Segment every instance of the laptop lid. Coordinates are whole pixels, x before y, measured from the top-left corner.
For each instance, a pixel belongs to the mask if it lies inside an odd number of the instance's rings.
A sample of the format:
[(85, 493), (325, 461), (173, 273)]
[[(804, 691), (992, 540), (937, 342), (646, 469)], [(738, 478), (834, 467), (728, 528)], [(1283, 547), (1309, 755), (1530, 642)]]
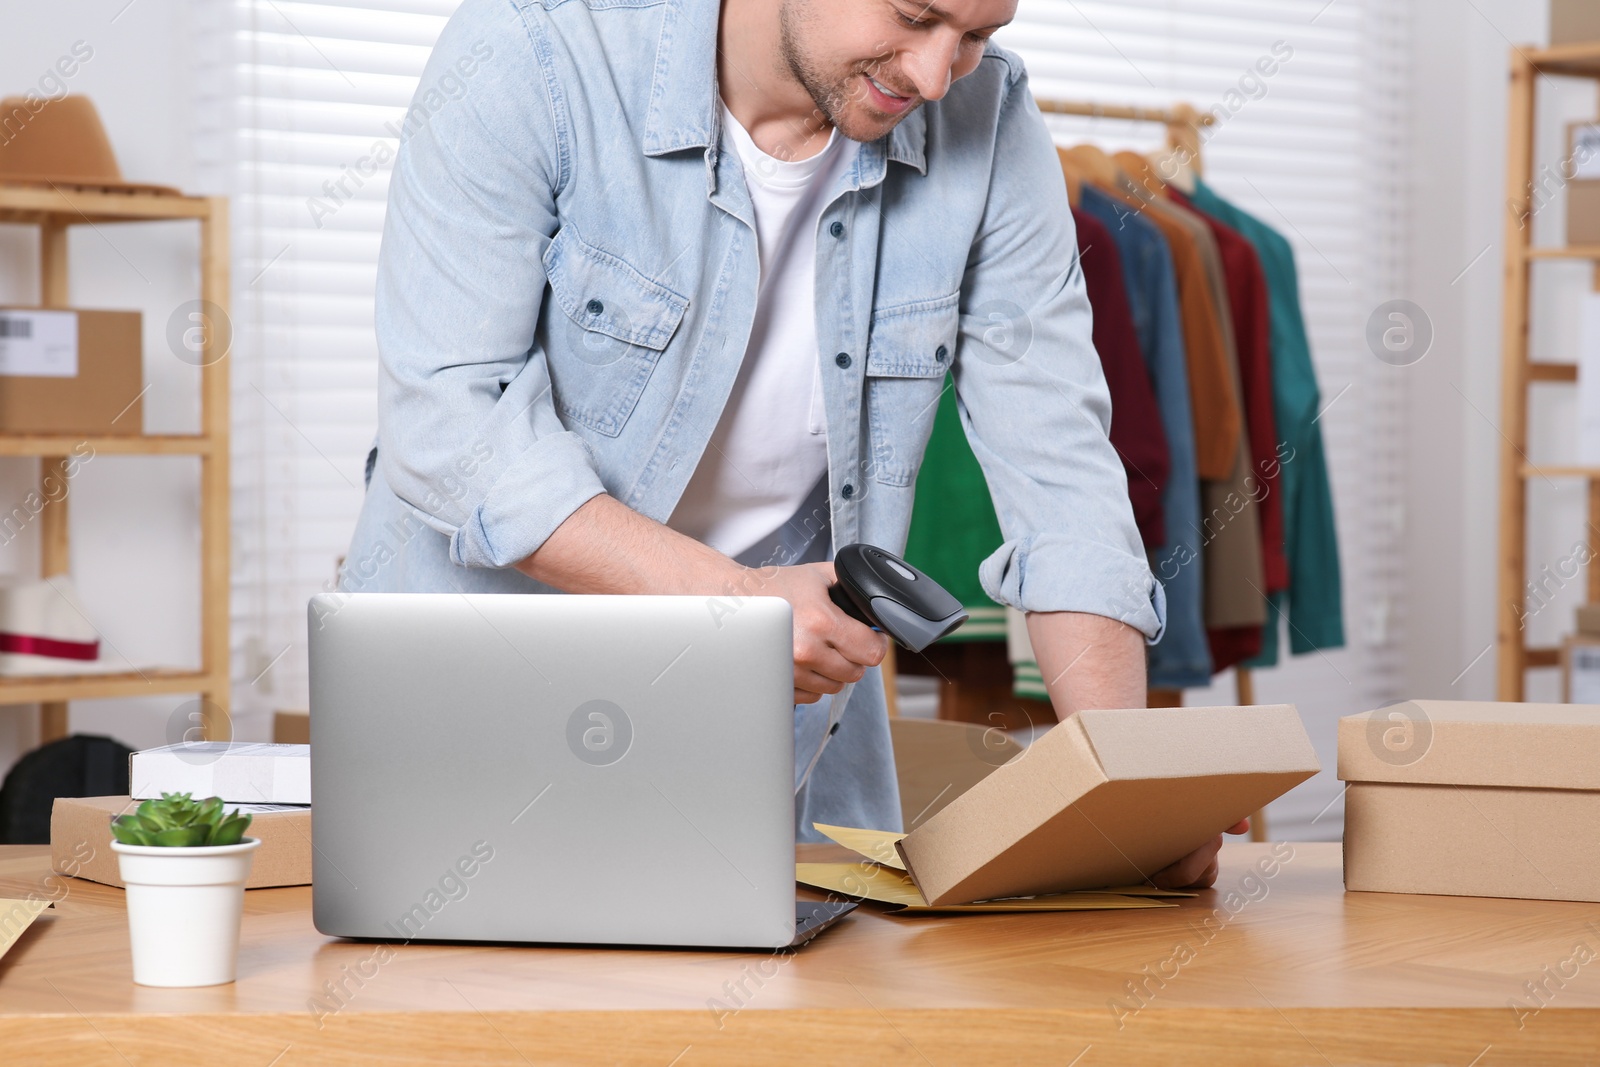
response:
[(315, 925), (330, 935), (395, 939), (454, 939), (776, 948), (795, 937), (791, 608), (783, 599), (764, 597), (710, 603), (702, 597), (451, 594), (334, 594), (312, 597), (309, 611)]

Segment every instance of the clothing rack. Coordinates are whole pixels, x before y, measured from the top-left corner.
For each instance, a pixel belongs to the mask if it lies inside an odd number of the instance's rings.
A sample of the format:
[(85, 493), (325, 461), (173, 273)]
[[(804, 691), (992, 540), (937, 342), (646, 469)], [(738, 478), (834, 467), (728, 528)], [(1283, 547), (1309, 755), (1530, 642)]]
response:
[[(1035, 102), (1043, 113), (1154, 123), (1167, 126), (1170, 148), (1184, 150), (1188, 163), (1197, 173), (1201, 171), (1202, 128), (1215, 125), (1215, 114), (1200, 111), (1188, 103), (1178, 103), (1166, 108), (1131, 105), (1110, 105), (1098, 102), (1035, 97)], [(1253, 676), (1249, 667), (1234, 667), (1238, 703), (1249, 706), (1255, 703)], [(1149, 690), (1147, 703), (1152, 707), (1182, 707), (1182, 690)], [(1257, 812), (1252, 818), (1251, 838), (1255, 841), (1266, 841), (1265, 812)]]
[(1202, 146), (1201, 129), (1215, 125), (1217, 119), (1213, 113), (1200, 111), (1188, 103), (1178, 103), (1166, 108), (1148, 107), (1132, 105), (1110, 105), (1097, 102), (1035, 97), (1035, 102), (1043, 113), (1161, 124), (1168, 128), (1169, 146), (1185, 150), (1194, 169), (1199, 172)]

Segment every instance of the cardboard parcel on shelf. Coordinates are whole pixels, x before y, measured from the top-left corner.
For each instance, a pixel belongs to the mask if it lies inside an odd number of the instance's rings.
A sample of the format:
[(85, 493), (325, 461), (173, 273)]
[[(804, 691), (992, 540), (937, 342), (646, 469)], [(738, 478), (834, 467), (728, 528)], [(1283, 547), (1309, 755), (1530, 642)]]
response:
[[(865, 856), (873, 865), (800, 865), (799, 881), (851, 895), (934, 910), (994, 901), (972, 910), (1041, 910), (1041, 903), (1010, 899), (1062, 895), (1056, 907), (1159, 907), (1149, 877), (1318, 772), (1320, 766), (1294, 707), (1280, 706), (1093, 710), (1073, 715), (908, 834), (819, 826), (820, 831)], [(1076, 891), (1092, 891), (1098, 902), (1071, 903)], [(850, 869), (858, 872), (854, 890), (841, 881)]]
[(143, 433), (142, 319), (139, 312), (0, 306), (0, 432), (35, 434), (136, 435)]
[(1600, 825), (1600, 706), (1479, 702), (1411, 701), (1339, 720), (1338, 775), (1345, 783), (1344, 875), (1347, 890), (1600, 902), (1600, 851), (1593, 846), (1595, 826)]

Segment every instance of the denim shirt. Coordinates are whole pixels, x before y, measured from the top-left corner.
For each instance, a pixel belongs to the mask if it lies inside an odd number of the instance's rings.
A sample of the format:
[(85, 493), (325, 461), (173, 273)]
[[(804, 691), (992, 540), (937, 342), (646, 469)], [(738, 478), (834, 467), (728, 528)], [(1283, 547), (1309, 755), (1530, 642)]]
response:
[[(718, 3), (701, 0), (465, 0), (442, 33), (418, 88), (392, 178), (376, 288), (376, 329), (380, 355), (378, 440), (364, 509), (340, 581), (344, 590), (552, 592), (513, 569), (589, 498), (604, 493), (663, 523), (672, 512), (715, 428), (742, 361), (757, 299), (758, 248), (739, 157), (723, 139), (716, 75)], [(1006, 541), (980, 568), (990, 597), (1026, 611), (1076, 610), (1120, 618), (1152, 638), (1163, 625), (1164, 602), (1143, 555), (1118, 458), (1107, 440), (1111, 406), (1096, 354), (1061, 169), (1018, 58), (990, 44), (976, 70), (861, 150), (825, 196), (816, 252), (817, 329), (828, 437), (827, 503), (834, 547), (858, 541), (902, 551), (918, 470), (947, 373), (952, 372), (964, 427), (987, 478)], [(872, 671), (809, 783), (800, 816), (891, 829), (900, 822), (879, 679)]]

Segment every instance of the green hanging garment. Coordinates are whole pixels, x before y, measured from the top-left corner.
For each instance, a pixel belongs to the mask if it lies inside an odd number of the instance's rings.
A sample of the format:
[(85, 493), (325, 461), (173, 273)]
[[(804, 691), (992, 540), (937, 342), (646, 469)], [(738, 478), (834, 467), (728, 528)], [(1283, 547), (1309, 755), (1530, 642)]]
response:
[[(969, 621), (944, 641), (1003, 641), (1006, 635), (1005, 610), (986, 595), (978, 578), (979, 563), (1001, 547), (1004, 540), (983, 473), (961, 426), (953, 383), (948, 375), (916, 486), (914, 506), (904, 558), (952, 593), (969, 613)], [(960, 521), (953, 523), (946, 519), (951, 509), (959, 509)]]

